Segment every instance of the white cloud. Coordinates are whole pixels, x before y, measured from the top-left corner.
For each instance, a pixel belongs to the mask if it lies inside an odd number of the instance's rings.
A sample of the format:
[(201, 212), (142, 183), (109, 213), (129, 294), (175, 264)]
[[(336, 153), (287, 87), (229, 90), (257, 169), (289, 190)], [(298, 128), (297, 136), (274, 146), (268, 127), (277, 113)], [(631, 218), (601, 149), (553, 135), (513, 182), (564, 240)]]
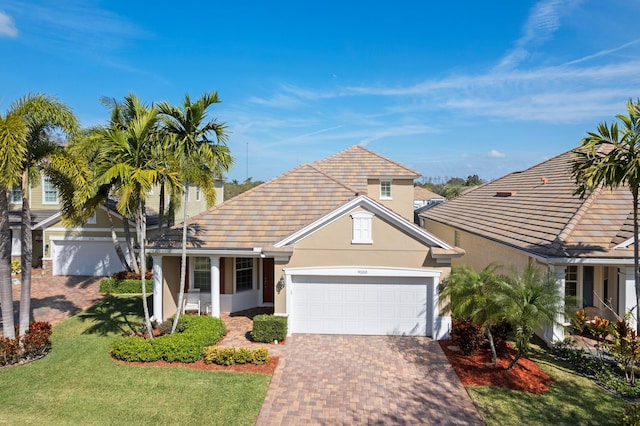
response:
[(506, 154), (497, 150), (493, 149), (489, 151), (487, 155), (491, 158), (505, 158), (506, 156)]
[(0, 11), (0, 36), (5, 36), (14, 38), (18, 36), (18, 30), (12, 18), (8, 15)]

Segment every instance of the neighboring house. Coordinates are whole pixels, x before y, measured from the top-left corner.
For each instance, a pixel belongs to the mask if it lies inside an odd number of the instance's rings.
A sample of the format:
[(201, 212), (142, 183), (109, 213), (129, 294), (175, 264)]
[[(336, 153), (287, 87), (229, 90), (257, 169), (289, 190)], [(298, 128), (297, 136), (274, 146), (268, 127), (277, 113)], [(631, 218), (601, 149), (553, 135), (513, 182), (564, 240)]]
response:
[[(576, 185), (571, 173), (572, 152), (567, 152), (520, 172), (516, 172), (475, 188), (461, 196), (421, 213), (421, 224), (429, 232), (448, 242), (464, 249), (466, 253), (464, 259), (455, 260), (455, 264), (466, 264), (476, 269), (481, 269), (494, 262), (508, 267), (513, 266), (521, 270), (528, 264), (551, 269), (556, 275), (564, 293), (577, 298), (577, 304), (610, 319), (623, 316), (636, 305), (634, 285), (632, 214), (632, 198), (627, 186), (612, 190), (601, 187), (583, 200), (574, 194)], [(557, 327), (553, 331), (549, 328), (545, 332), (545, 339), (562, 339), (564, 335), (561, 328)]]
[[(437, 291), (439, 281), (449, 273), (451, 259), (464, 253), (429, 234), (411, 222), (413, 214), (413, 182), (420, 174), (360, 146), (353, 146), (322, 161), (303, 165), (188, 220), (189, 234), (186, 290), (200, 290), (203, 310), (214, 316), (261, 306), (273, 306), (276, 314), (289, 316), (289, 333), (306, 333), (386, 335), (394, 334), (425, 335), (441, 338), (448, 335), (451, 320), (440, 312)], [(176, 313), (180, 278), (181, 229), (179, 225), (150, 243), (148, 253), (153, 257), (154, 285), (154, 317), (159, 320), (170, 317)]]
[[(42, 176), (40, 180), (32, 184), (29, 194), (32, 218), (33, 266), (42, 269), (42, 275), (79, 275), (106, 276), (125, 269), (116, 254), (111, 235), (111, 229), (106, 207), (101, 207), (87, 223), (81, 226), (72, 228), (65, 227), (62, 221), (58, 192), (47, 177)], [(12, 259), (19, 260), (21, 255), (21, 236), (20, 232), (22, 200), (20, 186), (14, 186), (10, 192), (10, 226), (12, 237)], [(158, 229), (158, 219), (159, 189), (154, 188), (147, 202), (148, 210), (148, 231), (151, 236)], [(208, 207), (203, 195), (197, 187), (190, 187), (189, 214), (193, 215), (202, 212)], [(112, 203), (111, 215), (116, 234), (126, 256), (131, 256), (127, 248), (122, 217), (115, 210), (115, 203)], [(216, 182), (217, 200), (223, 200), (222, 182)], [(176, 211), (176, 221), (182, 220), (182, 206)], [(135, 239), (134, 221), (130, 221), (131, 237)]]
[(446, 201), (446, 198), (427, 189), (419, 186), (414, 186), (414, 198), (413, 202), (414, 210), (416, 210), (426, 206), (433, 206), (442, 202)]

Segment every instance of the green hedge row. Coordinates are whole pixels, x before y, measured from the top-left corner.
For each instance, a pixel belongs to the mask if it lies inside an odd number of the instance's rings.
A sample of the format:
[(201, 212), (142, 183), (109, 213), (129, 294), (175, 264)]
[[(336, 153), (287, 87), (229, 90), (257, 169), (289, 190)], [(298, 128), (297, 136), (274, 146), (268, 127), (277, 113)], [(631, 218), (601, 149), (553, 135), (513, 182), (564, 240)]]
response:
[(246, 348), (241, 348), (210, 346), (204, 349), (204, 359), (205, 363), (209, 364), (213, 363), (219, 365), (223, 365), (227, 366), (235, 364), (245, 364), (249, 363), (259, 365), (267, 363), (269, 358), (267, 347), (258, 348), (254, 350)]
[[(111, 278), (104, 278), (100, 284), (100, 293), (105, 294), (138, 294), (142, 292), (140, 279), (122, 279), (122, 280)], [(148, 294), (153, 292), (153, 279), (146, 279), (146, 290)]]
[(216, 344), (226, 333), (226, 327), (222, 320), (208, 316), (196, 316), (186, 315), (181, 317), (184, 327), (184, 332), (160, 336), (153, 339), (146, 339), (142, 337), (134, 336), (124, 337), (114, 342), (111, 349), (111, 353), (114, 358), (125, 361), (136, 362), (150, 362), (162, 359), (171, 362), (192, 363), (203, 357), (205, 347)]
[(266, 314), (262, 314), (260, 315), (256, 315), (253, 319), (253, 329), (251, 334), (254, 341), (259, 342), (270, 343), (274, 341), (281, 341), (285, 339), (287, 335), (287, 317), (270, 315)]

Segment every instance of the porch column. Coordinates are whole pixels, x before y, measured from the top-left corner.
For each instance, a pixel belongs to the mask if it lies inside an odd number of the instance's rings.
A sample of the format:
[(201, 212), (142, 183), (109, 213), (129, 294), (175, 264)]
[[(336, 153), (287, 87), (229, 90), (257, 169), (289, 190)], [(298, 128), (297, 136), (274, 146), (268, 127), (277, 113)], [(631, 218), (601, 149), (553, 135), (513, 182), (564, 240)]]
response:
[(619, 277), (620, 286), (619, 287), (619, 315), (623, 317), (631, 310), (631, 316), (629, 319), (629, 324), (632, 329), (636, 331), (637, 324), (636, 311), (635, 307), (637, 302), (636, 298), (634, 266), (629, 266), (621, 269), (621, 273)]
[(152, 256), (153, 264), (153, 269), (152, 267), (153, 275), (153, 319), (161, 323), (164, 320), (163, 315), (163, 288), (162, 284), (163, 280), (162, 271), (162, 256)]
[(451, 316), (442, 316), (439, 307), (440, 304), (439, 299), (439, 289), (440, 283), (439, 277), (434, 277), (428, 285), (428, 300), (431, 299), (431, 303), (429, 307), (431, 313), (428, 317), (428, 319), (431, 323), (431, 330), (426, 330), (431, 332), (431, 337), (436, 340), (449, 339), (452, 322)]
[(564, 314), (565, 308), (565, 304), (564, 300), (565, 296), (565, 288), (566, 266), (562, 265), (553, 265), (553, 272), (556, 278), (558, 288), (558, 292), (561, 298), (561, 303), (559, 312), (556, 318), (557, 323), (546, 327), (544, 336), (548, 343), (555, 341), (563, 341), (565, 336), (564, 331), (564, 327), (563, 325), (566, 321)]
[(211, 272), (211, 316), (218, 318), (220, 317), (220, 256), (210, 256)]

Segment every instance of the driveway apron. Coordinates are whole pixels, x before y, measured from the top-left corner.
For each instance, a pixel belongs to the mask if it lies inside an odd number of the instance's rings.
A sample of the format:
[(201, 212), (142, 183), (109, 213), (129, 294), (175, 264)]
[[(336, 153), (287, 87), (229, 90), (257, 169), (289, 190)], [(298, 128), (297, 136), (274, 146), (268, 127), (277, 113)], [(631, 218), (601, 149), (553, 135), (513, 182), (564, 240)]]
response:
[(300, 334), (288, 337), (277, 369), (273, 377), (257, 422), (258, 425), (341, 424), (392, 424), (479, 425), (483, 424), (472, 402), (437, 342), (427, 337), (310, 335)]

